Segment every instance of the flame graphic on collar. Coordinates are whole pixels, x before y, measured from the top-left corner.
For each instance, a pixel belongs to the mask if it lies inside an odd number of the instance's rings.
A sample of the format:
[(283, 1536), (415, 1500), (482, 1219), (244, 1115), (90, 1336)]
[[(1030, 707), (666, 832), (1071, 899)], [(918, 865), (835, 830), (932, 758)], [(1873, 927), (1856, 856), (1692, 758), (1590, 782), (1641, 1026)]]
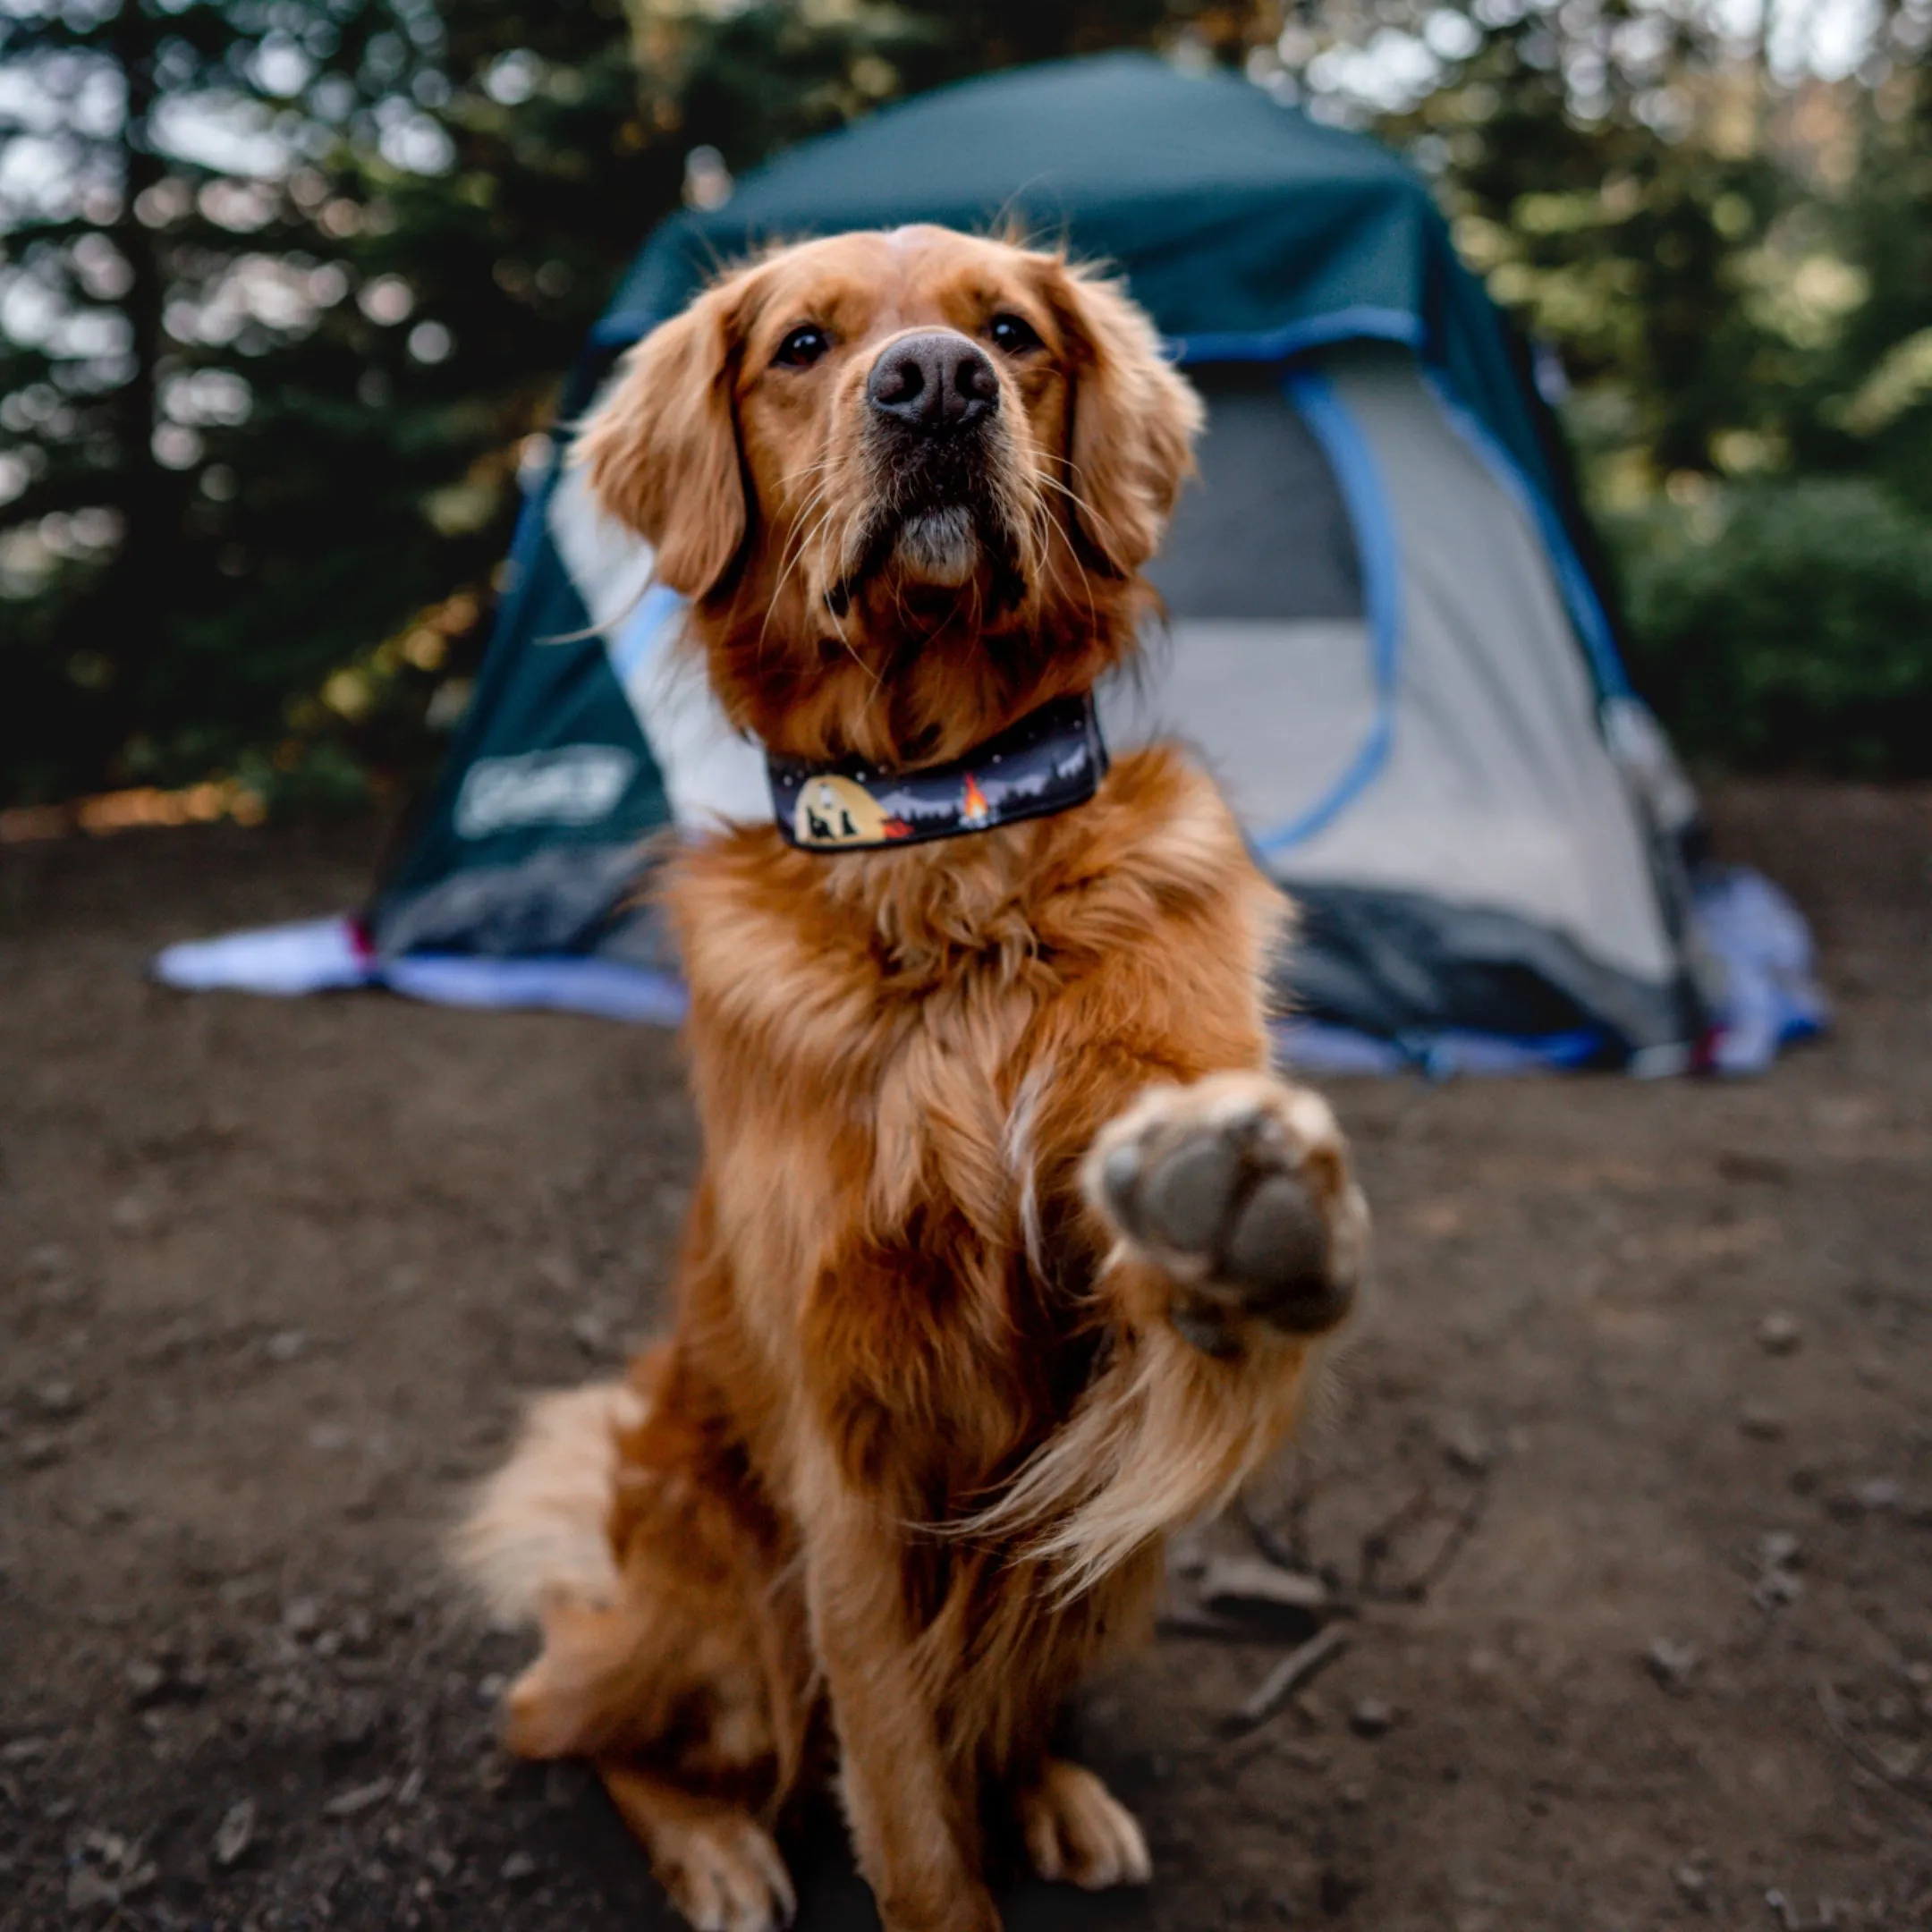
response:
[(1090, 693), (1056, 699), (954, 760), (902, 770), (877, 768), (857, 758), (822, 761), (766, 753), (775, 820), (781, 835), (796, 848), (830, 853), (905, 845), (986, 831), (1010, 823), (1055, 814), (1092, 799), (1108, 767)]

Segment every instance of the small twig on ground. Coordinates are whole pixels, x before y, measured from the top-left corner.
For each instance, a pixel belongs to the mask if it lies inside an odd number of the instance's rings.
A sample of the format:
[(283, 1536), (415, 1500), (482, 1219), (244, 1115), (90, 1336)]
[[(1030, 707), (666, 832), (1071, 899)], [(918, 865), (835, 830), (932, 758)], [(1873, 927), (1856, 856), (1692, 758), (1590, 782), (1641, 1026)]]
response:
[(1332, 1623), (1275, 1665), (1233, 1714), (1235, 1729), (1248, 1730), (1266, 1721), (1324, 1665), (1348, 1647), (1351, 1638), (1347, 1627)]
[(1244, 1494), (1238, 1498), (1237, 1510), (1243, 1526), (1260, 1555), (1283, 1569), (1299, 1572), (1313, 1570), (1306, 1553), (1305, 1521), (1312, 1491), (1298, 1474), (1295, 1492), (1290, 1502), (1288, 1513), (1289, 1528), (1285, 1537), (1260, 1516), (1250, 1496)]
[(1479, 1521), (1487, 1498), (1487, 1484), (1479, 1483), (1471, 1491), (1458, 1512), (1442, 1542), (1429, 1560), (1396, 1589), (1394, 1594), (1404, 1601), (1420, 1601), (1450, 1568)]
[(1381, 1566), (1392, 1553), (1395, 1538), (1402, 1530), (1427, 1519), (1433, 1504), (1433, 1489), (1426, 1483), (1364, 1536), (1360, 1546), (1357, 1594), (1366, 1601), (1377, 1595), (1377, 1579)]
[(1361, 1539), (1357, 1596), (1361, 1602), (1412, 1603), (1422, 1601), (1451, 1567), (1479, 1521), (1487, 1499), (1487, 1480), (1478, 1480), (1459, 1505), (1442, 1540), (1432, 1555), (1406, 1578), (1385, 1585), (1379, 1580), (1382, 1568), (1394, 1553), (1399, 1536), (1439, 1514), (1432, 1486), (1425, 1483)]
[(1851, 1727), (1830, 1684), (1821, 1681), (1817, 1686), (1817, 1698), (1827, 1725), (1836, 1741), (1860, 1767), (1902, 1794), (1925, 1804), (1932, 1804), (1932, 1787), (1917, 1777), (1902, 1775), (1891, 1770)]
[(1283, 1641), (1309, 1633), (1309, 1624), (1360, 1614), (1354, 1600), (1334, 1593), (1322, 1577), (1252, 1560), (1216, 1558), (1206, 1563), (1197, 1585), (1173, 1597), (1156, 1618), (1156, 1631), (1160, 1636), (1250, 1643)]
[(1303, 1570), (1253, 1559), (1219, 1557), (1210, 1560), (1195, 1587), (1199, 1598), (1212, 1612), (1298, 1611), (1316, 1615), (1335, 1608), (1335, 1597), (1322, 1579)]

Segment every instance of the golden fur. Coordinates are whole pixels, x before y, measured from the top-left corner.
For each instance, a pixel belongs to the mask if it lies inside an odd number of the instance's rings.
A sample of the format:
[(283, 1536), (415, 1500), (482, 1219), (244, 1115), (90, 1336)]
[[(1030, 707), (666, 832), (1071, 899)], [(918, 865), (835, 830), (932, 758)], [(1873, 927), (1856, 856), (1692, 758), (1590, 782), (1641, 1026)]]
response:
[[(610, 1389), (551, 1401), (468, 1525), (463, 1549), (501, 1610), (534, 1613), (545, 1647), (508, 1699), (513, 1749), (592, 1758), (676, 1902), (697, 1927), (758, 1932), (790, 1915), (791, 1887), (770, 1834), (800, 1792), (831, 1774), (888, 1932), (994, 1932), (988, 1877), (1007, 1856), (1088, 1886), (1146, 1879), (1140, 1828), (1093, 1775), (1048, 1752), (1057, 1707), (1087, 1667), (1147, 1623), (1165, 1531), (1221, 1502), (1290, 1428), (1365, 1262), (1366, 1217), (1329, 1110), (1269, 1073), (1263, 997), (1282, 910), (1213, 785), (1170, 749), (1123, 758), (1085, 807), (970, 837), (882, 852), (802, 853), (762, 826), (684, 845), (665, 886), (691, 987), (689, 1057), (706, 1152), (684, 1244), (674, 1331), (633, 1368), (630, 1411)], [(729, 716), (775, 750), (905, 767), (948, 759), (1127, 657), (1149, 597), (1140, 576), (1187, 470), (1199, 406), (1119, 291), (1053, 257), (925, 228), (784, 249), (721, 282), (642, 343), (578, 446), (601, 501), (656, 546), (657, 576), (692, 598), (691, 635)], [(868, 382), (918, 339), (995, 401), (950, 442), (883, 416)]]

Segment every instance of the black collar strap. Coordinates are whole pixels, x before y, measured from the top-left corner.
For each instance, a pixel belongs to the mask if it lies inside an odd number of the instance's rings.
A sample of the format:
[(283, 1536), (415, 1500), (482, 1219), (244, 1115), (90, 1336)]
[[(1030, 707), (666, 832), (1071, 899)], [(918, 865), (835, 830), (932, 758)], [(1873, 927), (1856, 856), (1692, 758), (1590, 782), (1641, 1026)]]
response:
[(883, 848), (965, 835), (1060, 811), (1090, 799), (1108, 767), (1091, 694), (1053, 700), (961, 758), (938, 766), (886, 774), (856, 760), (825, 764), (767, 755), (776, 825), (786, 840), (801, 849), (826, 852)]

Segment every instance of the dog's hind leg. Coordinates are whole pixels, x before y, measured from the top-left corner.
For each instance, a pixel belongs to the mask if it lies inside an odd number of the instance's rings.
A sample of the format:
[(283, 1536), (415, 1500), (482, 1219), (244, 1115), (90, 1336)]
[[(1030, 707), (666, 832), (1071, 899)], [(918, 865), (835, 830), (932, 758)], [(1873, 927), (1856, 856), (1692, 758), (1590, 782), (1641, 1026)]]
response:
[(716, 1420), (716, 1407), (666, 1349), (640, 1360), (631, 1386), (583, 1390), (540, 1402), (510, 1463), (487, 1487), (456, 1550), (501, 1614), (520, 1612), (540, 1626), (543, 1648), (505, 1698), (505, 1744), (524, 1758), (590, 1759), (682, 1911), (705, 1932), (767, 1932), (789, 1919), (791, 1889), (768, 1831), (798, 1781), (811, 1712), (801, 1590), (786, 1573), (784, 1541)]
[(697, 1932), (776, 1932), (794, 1917), (797, 1901), (785, 1863), (767, 1829), (748, 1811), (725, 1801), (700, 1796), (621, 1758), (597, 1758), (596, 1767), (626, 1826), (644, 1847), (660, 1885)]
[(1140, 1826), (1095, 1773), (1063, 1758), (1048, 1758), (1038, 1779), (1017, 1795), (1018, 1818), (1030, 1860), (1038, 1876), (1046, 1880), (1068, 1882), (1089, 1891), (1148, 1882), (1152, 1864)]

